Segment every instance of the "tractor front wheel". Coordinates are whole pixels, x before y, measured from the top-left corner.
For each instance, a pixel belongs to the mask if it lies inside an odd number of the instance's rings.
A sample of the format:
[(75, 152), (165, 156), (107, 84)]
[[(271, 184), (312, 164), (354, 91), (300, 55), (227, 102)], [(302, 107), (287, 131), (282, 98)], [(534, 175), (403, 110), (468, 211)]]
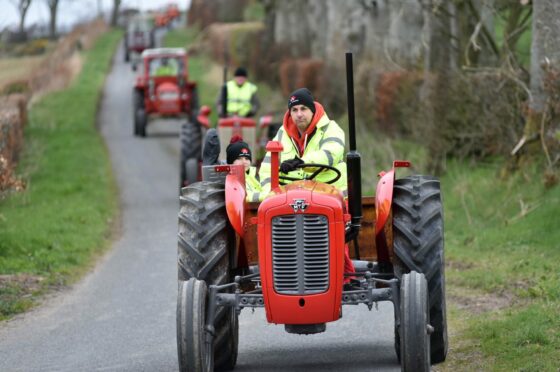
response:
[(206, 342), (206, 329), (205, 331), (208, 297), (207, 286), (205, 282), (192, 278), (187, 281), (180, 281), (179, 286), (177, 304), (177, 344), (179, 368), (180, 372), (206, 372), (212, 370), (212, 346)]
[[(205, 281), (209, 285), (219, 285), (232, 282), (235, 236), (228, 219), (225, 204), (225, 195), (224, 184), (213, 182), (203, 181), (189, 185), (181, 190), (181, 206), (179, 216), (178, 251), (178, 281), (184, 281), (194, 278)], [(236, 363), (238, 351), (238, 317), (234, 307), (217, 306), (214, 324), (215, 329), (214, 344), (214, 365), (216, 369), (233, 369)]]
[(430, 349), (428, 299), (427, 282), (424, 275), (413, 271), (403, 275), (401, 280), (400, 301), (400, 344), (401, 370), (404, 372), (414, 371), (415, 372), (430, 371)]
[[(444, 264), (444, 243), (443, 212), (439, 180), (433, 177), (416, 175), (396, 180), (394, 185), (393, 202), (393, 249), (396, 257), (393, 262), (395, 276), (400, 279), (405, 274), (413, 270), (424, 274), (428, 282), (429, 304), (429, 318), (434, 330), (430, 337), (431, 362), (435, 364), (445, 361), (448, 347), (446, 312)], [(399, 353), (399, 338), (397, 333), (395, 340), (398, 357), (402, 357)]]

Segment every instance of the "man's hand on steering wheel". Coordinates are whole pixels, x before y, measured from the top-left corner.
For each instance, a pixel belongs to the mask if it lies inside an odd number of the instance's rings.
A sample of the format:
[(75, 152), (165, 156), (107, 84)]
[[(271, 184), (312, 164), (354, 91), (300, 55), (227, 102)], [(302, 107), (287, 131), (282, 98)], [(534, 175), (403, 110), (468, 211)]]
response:
[(280, 171), (283, 173), (288, 173), (297, 169), (302, 164), (304, 164), (304, 161), (296, 156), (293, 159), (282, 162), (280, 166)]
[(298, 178), (287, 176), (280, 175), (279, 178), (283, 180), (294, 181), (302, 180), (304, 179), (308, 180), (312, 180), (323, 171), (330, 170), (337, 174), (332, 178), (324, 183), (331, 184), (337, 181), (341, 176), (341, 172), (335, 167), (323, 164), (306, 164), (300, 159), (296, 157), (293, 159), (282, 162), (279, 170), (283, 173), (288, 173), (282, 168), (292, 171), (297, 169), (312, 168), (316, 168), (316, 170), (309, 176), (302, 178)]

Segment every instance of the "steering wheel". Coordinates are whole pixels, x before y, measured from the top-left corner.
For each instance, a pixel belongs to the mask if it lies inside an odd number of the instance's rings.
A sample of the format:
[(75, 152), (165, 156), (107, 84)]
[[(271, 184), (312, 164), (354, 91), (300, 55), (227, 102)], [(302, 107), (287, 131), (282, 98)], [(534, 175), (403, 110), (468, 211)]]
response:
[(313, 180), (317, 175), (326, 170), (330, 170), (335, 172), (336, 174), (333, 179), (324, 182), (328, 184), (332, 184), (338, 180), (341, 176), (341, 172), (335, 167), (323, 164), (314, 164), (308, 163), (310, 164), (301, 164), (296, 167), (300, 169), (309, 168), (319, 168), (312, 173), (312, 174), (308, 176), (304, 176), (303, 178), (299, 178), (288, 176), (279, 175), (279, 179), (291, 181), (309, 180)]

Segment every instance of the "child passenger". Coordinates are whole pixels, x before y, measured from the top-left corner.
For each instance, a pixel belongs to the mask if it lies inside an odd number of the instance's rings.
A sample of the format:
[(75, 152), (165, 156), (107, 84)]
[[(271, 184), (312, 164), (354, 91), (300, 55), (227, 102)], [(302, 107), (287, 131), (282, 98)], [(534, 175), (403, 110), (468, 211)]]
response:
[(229, 144), (226, 149), (227, 164), (242, 165), (245, 167), (246, 200), (247, 202), (259, 201), (261, 189), (261, 185), (257, 177), (256, 167), (251, 166), (252, 156), (251, 150), (248, 144), (238, 135), (234, 135), (231, 139)]

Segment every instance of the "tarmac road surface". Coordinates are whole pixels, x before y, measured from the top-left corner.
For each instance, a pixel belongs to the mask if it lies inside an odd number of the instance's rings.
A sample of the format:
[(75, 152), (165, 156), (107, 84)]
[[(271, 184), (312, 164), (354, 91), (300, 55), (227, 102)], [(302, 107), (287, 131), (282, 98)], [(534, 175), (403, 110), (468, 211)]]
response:
[[(122, 211), (122, 228), (110, 252), (100, 261), (95, 269), (71, 289), (49, 299), (40, 307), (0, 326), (0, 371), (178, 371), (175, 326), (177, 275), (176, 269), (178, 194), (179, 120), (159, 120), (148, 125), (148, 138), (133, 137), (132, 110), (132, 90), (133, 74), (129, 65), (122, 62), (122, 49), (116, 53), (112, 70), (107, 79), (99, 118), (101, 131), (106, 140), (119, 186)], [(264, 309), (243, 309), (240, 318), (240, 335), (237, 371), (400, 371), (394, 350), (393, 312), (391, 303), (381, 303), (378, 310), (369, 311), (365, 306), (345, 306), (343, 319), (327, 325), (326, 333), (306, 336), (287, 334), (281, 325), (266, 324)]]

